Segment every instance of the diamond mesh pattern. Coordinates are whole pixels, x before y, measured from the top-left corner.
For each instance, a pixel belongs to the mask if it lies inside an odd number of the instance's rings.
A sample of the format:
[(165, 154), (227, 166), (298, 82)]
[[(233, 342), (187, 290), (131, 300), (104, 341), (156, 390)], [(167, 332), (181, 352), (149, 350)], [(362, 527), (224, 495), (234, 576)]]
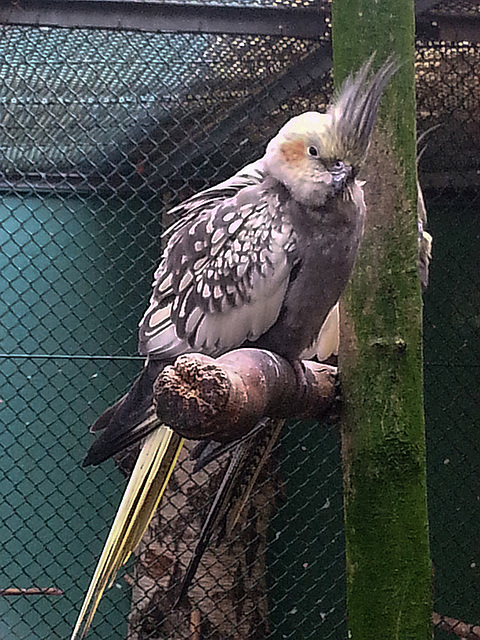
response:
[[(136, 327), (146, 305), (166, 210), (198, 189), (224, 178), (262, 153), (267, 138), (289, 117), (307, 109), (323, 109), (332, 90), (321, 43), (288, 38), (139, 33), (135, 32), (4, 27), (0, 44), (0, 265), (0, 381), (2, 536), (0, 555), (0, 588), (58, 588), (63, 595), (0, 598), (0, 637), (9, 640), (45, 640), (69, 637), (126, 481), (113, 462), (85, 471), (79, 465), (91, 440), (87, 426), (128, 387), (142, 363), (136, 355)], [(186, 564), (209, 500), (219, 480), (219, 464), (194, 476), (186, 455), (135, 562), (130, 562), (103, 599), (88, 638), (126, 639), (195, 638), (345, 639), (346, 635), (342, 493), (338, 427), (330, 424), (289, 424), (231, 537), (207, 553), (190, 594), (199, 614), (169, 612), (171, 586)], [(479, 346), (478, 339), (478, 197), (478, 45), (421, 41), (417, 43), (418, 111), (419, 131), (441, 123), (429, 136), (420, 167), (434, 243), (431, 283), (425, 299), (425, 367), (431, 534), (437, 612), (477, 623), (479, 548), (478, 419)], [(448, 637), (437, 628), (435, 638)]]

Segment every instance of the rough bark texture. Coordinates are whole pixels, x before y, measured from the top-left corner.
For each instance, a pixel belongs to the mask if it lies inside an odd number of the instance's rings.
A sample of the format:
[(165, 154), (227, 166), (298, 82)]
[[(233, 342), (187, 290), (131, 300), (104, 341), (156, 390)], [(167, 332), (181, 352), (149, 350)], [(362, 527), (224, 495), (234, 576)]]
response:
[(159, 419), (185, 438), (196, 439), (211, 439), (223, 442), (237, 440), (250, 432), (263, 417), (284, 418), (319, 418), (331, 405), (334, 398), (336, 374), (336, 367), (305, 360), (296, 370), (293, 365), (283, 358), (269, 351), (251, 348), (232, 351), (216, 359), (199, 353), (180, 356), (172, 366), (166, 367), (158, 377), (154, 386), (154, 398)]
[[(268, 609), (266, 585), (266, 546), (268, 526), (274, 512), (278, 486), (276, 456), (269, 453), (263, 466), (262, 448), (265, 442), (275, 443), (266, 431), (254, 437), (251, 467), (243, 471), (256, 487), (235, 524), (236, 501), (224, 524), (226, 537), (216, 546), (214, 540), (202, 559), (186, 601), (181, 607), (174, 607), (182, 578), (195, 545), (211, 499), (218, 489), (227, 460), (213, 461), (204, 470), (194, 474), (189, 454), (195, 442), (186, 442), (166, 491), (163, 501), (137, 551), (134, 572), (130, 579), (133, 588), (128, 640), (184, 640), (199, 640), (204, 637), (214, 640), (264, 640), (268, 635)], [(180, 425), (183, 434), (192, 437), (222, 436), (226, 440), (243, 435), (266, 413), (278, 416), (319, 415), (331, 406), (335, 390), (336, 368), (313, 362), (305, 362), (303, 383), (290, 363), (270, 352), (254, 349), (241, 349), (216, 359), (198, 354), (182, 356), (157, 379), (155, 396), (159, 417), (174, 428)], [(279, 434), (284, 420), (270, 420), (269, 432)]]
[(162, 506), (156, 514), (136, 553), (135, 569), (131, 579), (133, 587), (128, 640), (181, 640), (207, 637), (212, 640), (263, 640), (268, 636), (265, 557), (267, 528), (275, 507), (275, 496), (278, 491), (275, 478), (276, 463), (272, 459), (268, 461), (259, 481), (259, 490), (252, 495), (231, 535), (217, 546), (213, 541), (210, 549), (204, 554), (186, 604), (179, 608), (173, 608), (178, 592), (178, 588), (199, 534), (210, 498), (215, 494), (222, 476), (224, 465), (223, 461), (211, 463), (206, 470), (193, 474), (193, 462), (189, 460), (189, 453), (194, 443), (187, 441), (168, 486)]
[(402, 66), (387, 91), (363, 176), (366, 180), (367, 226), (364, 241), (351, 283), (344, 298), (340, 358), (340, 376), (344, 401), (343, 455), (344, 462), (345, 518), (347, 553), (347, 598), (350, 632), (354, 640), (369, 640), (373, 637), (390, 640), (431, 638), (431, 576), (427, 524), (422, 376), (421, 300), (417, 266), (414, 69), (414, 23), (413, 2), (402, 0), (334, 0), (332, 13), (335, 80), (339, 82), (375, 50), (377, 65), (395, 51)]

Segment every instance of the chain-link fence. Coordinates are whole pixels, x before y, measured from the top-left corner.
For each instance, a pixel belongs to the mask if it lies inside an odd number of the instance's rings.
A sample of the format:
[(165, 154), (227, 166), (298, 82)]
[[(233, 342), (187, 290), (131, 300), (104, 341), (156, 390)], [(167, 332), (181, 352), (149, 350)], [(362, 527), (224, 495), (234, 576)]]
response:
[[(0, 42), (1, 253), (0, 352), (2, 544), (0, 555), (0, 639), (33, 640), (69, 637), (125, 486), (124, 475), (112, 461), (93, 469), (79, 466), (92, 439), (87, 428), (104, 409), (126, 391), (143, 362), (136, 354), (136, 330), (150, 293), (151, 279), (159, 253), (162, 217), (169, 207), (201, 188), (225, 178), (263, 153), (265, 142), (292, 115), (310, 109), (323, 109), (331, 93), (328, 18), (324, 31), (313, 38), (230, 34), (4, 25)], [(208, 551), (189, 594), (194, 607), (171, 612), (172, 592), (185, 567), (225, 461), (215, 462), (205, 471), (194, 474), (186, 452), (143, 546), (103, 598), (89, 637), (116, 639), (204, 638), (343, 639), (347, 637), (341, 471), (338, 426), (296, 422), (286, 428), (232, 534)], [(440, 123), (428, 136), (420, 167), (434, 243), (431, 283), (425, 299), (425, 364), (430, 518), (436, 612), (473, 623), (479, 621), (479, 541), (480, 489), (475, 464), (480, 445), (477, 433), (480, 350), (478, 341), (479, 125), (478, 44), (441, 41), (428, 20), (428, 30), (419, 34), (417, 63), (419, 132)], [(475, 24), (478, 15), (461, 3), (449, 4), (455, 11), (436, 14), (438, 24), (451, 24), (460, 14)], [(303, 3), (315, 19), (323, 15), (323, 2)], [(17, 590), (40, 591), (40, 595), (18, 595)], [(447, 637), (437, 628), (435, 638)]]

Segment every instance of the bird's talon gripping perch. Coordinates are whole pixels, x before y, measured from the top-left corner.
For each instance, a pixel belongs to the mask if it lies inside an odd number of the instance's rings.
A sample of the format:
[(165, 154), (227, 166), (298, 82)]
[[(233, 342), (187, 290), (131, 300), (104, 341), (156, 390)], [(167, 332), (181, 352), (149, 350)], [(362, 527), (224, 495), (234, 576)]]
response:
[(296, 360), (292, 362), (292, 364), (294, 370), (301, 399), (305, 398), (307, 394), (308, 388), (308, 383), (306, 379), (306, 373), (304, 363), (300, 360)]

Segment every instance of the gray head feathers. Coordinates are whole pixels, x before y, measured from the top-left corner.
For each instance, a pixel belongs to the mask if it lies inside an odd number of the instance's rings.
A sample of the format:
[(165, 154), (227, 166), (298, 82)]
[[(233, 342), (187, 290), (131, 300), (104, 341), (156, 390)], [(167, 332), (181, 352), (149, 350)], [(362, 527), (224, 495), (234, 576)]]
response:
[(399, 65), (395, 58), (389, 56), (387, 60), (373, 76), (370, 81), (368, 80), (374, 56), (373, 54), (368, 61), (360, 68), (356, 75), (350, 75), (343, 84), (328, 112), (332, 117), (332, 134), (331, 142), (335, 149), (333, 155), (340, 157), (356, 168), (361, 164), (366, 155), (377, 114), (378, 108), (382, 94), (389, 81), (398, 69)]

